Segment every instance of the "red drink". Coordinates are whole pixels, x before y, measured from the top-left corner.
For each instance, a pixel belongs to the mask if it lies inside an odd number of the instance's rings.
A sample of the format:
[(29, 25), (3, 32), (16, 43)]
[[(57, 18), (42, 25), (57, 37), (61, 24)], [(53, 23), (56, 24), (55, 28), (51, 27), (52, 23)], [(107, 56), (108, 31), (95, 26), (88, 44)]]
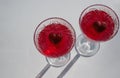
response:
[(110, 39), (114, 32), (115, 26), (114, 27), (114, 22), (112, 18), (109, 14), (104, 11), (100, 10), (94, 10), (87, 12), (82, 18), (80, 24), (82, 30), (85, 35), (91, 39), (97, 41), (108, 41), (106, 40)]
[(74, 40), (73, 35), (70, 29), (66, 26), (59, 23), (54, 23), (50, 24), (44, 27), (41, 31), (41, 32), (38, 33), (38, 39), (37, 37), (38, 43), (35, 44), (39, 45), (37, 47), (40, 52), (46, 56), (51, 57), (58, 57), (66, 54), (70, 51), (71, 47), (73, 44)]

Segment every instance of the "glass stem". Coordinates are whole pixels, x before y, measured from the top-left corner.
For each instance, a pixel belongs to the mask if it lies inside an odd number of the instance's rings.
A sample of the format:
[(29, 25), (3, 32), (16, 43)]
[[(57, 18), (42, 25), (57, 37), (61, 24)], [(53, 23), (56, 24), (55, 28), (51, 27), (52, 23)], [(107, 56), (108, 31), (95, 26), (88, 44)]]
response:
[(69, 70), (74, 64), (78, 59), (80, 56), (80, 54), (78, 52), (77, 54), (66, 67), (60, 74), (57, 78), (63, 78), (63, 77)]
[(51, 66), (49, 65), (51, 64), (47, 64), (36, 77), (37, 78), (42, 78), (42, 77), (47, 71)]

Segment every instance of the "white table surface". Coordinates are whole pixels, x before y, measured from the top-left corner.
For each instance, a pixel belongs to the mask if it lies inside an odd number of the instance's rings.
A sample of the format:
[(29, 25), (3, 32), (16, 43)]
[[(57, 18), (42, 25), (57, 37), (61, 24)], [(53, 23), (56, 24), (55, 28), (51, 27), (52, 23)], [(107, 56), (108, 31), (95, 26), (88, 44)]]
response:
[[(0, 78), (35, 78), (35, 77), (42, 69), (47, 63), (43, 55), (40, 54), (35, 47), (33, 41), (33, 37), (34, 31), (37, 25), (43, 20), (50, 17), (60, 17), (65, 19), (71, 23), (74, 28), (76, 32), (77, 37), (81, 32), (79, 28), (78, 20), (81, 12), (88, 6), (94, 4), (104, 4), (114, 9), (120, 19), (120, 1), (118, 0), (0, 0)], [(80, 57), (70, 70), (64, 77), (65, 78), (120, 78), (120, 30), (117, 35), (111, 40), (103, 43), (101, 43), (101, 47), (99, 51), (95, 56), (87, 58), (83, 57)], [(64, 65), (64, 67), (58, 68), (51, 67), (48, 71), (44, 76), (43, 78), (56, 78), (65, 67)], [(73, 58), (76, 53), (75, 49), (73, 48), (71, 52)]]

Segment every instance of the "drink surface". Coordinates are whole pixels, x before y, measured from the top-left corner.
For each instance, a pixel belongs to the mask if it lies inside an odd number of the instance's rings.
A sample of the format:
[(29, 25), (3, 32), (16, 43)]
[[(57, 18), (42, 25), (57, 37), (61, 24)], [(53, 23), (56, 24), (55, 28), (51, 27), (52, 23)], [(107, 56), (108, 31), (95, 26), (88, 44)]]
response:
[(91, 39), (97, 41), (106, 41), (110, 39), (114, 32), (114, 28), (115, 30), (114, 26), (114, 22), (112, 18), (109, 14), (104, 11), (100, 10), (92, 10), (94, 11), (90, 11), (85, 14), (81, 20), (80, 25), (81, 29), (86, 36)]
[(58, 57), (68, 53), (70, 50), (73, 44), (73, 37), (72, 33), (70, 29), (63, 25), (58, 23), (58, 24), (53, 23), (51, 24), (50, 24), (46, 26), (43, 29), (38, 35), (38, 50), (43, 54), (46, 56), (51, 57)]

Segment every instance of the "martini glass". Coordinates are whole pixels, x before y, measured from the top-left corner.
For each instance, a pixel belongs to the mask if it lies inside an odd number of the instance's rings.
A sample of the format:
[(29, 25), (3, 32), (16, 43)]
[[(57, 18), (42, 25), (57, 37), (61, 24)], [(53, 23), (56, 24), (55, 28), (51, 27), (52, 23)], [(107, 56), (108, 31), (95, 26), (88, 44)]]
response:
[(85, 9), (83, 11), (80, 16), (79, 21), (79, 25), (81, 29), (82, 33), (83, 34), (78, 36), (75, 47), (77, 51), (78, 52), (83, 56), (87, 57), (95, 55), (98, 51), (100, 47), (100, 42), (104, 42), (109, 40), (113, 38), (116, 34), (118, 32), (119, 26), (119, 20), (117, 14), (109, 7), (105, 5), (99, 4), (96, 4), (89, 6)]
[[(34, 34), (34, 42), (37, 49), (40, 53), (46, 57), (46, 60), (48, 63), (46, 66), (42, 71), (41, 77), (46, 71), (47, 71), (50, 66), (56, 67), (60, 67), (65, 65), (70, 59), (70, 52), (74, 45), (76, 36), (75, 33), (75, 32), (71, 24), (65, 20), (61, 18), (57, 17), (51, 17), (53, 18), (49, 18), (41, 22), (37, 27)], [(40, 77), (41, 76), (37, 77), (40, 78)]]
[(69, 70), (78, 59), (80, 56), (89, 57), (95, 55), (98, 51), (100, 47), (100, 42), (104, 42), (109, 40), (113, 38), (116, 34), (118, 32), (119, 26), (119, 20), (117, 14), (109, 7), (105, 5), (99, 4), (96, 4), (89, 6), (85, 9), (83, 11), (80, 16), (79, 20), (79, 24), (82, 32), (82, 34), (78, 36), (76, 43), (75, 48), (77, 52), (76, 56), (74, 57), (66, 67), (60, 74), (58, 77), (59, 78), (63, 78), (63, 77)]

